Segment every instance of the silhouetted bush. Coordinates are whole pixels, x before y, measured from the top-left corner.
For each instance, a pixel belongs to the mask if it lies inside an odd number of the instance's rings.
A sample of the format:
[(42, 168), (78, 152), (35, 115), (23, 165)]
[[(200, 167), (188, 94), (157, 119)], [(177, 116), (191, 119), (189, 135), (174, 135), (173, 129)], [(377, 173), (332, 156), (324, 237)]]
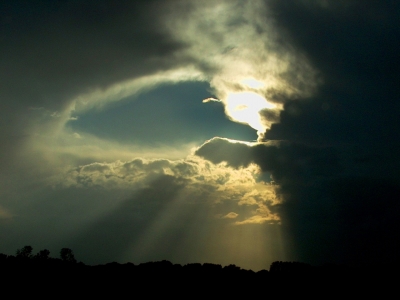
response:
[(32, 254), (33, 248), (30, 246), (24, 246), (23, 248), (19, 249), (17, 249), (16, 253), (16, 257), (20, 259), (27, 259), (32, 258)]

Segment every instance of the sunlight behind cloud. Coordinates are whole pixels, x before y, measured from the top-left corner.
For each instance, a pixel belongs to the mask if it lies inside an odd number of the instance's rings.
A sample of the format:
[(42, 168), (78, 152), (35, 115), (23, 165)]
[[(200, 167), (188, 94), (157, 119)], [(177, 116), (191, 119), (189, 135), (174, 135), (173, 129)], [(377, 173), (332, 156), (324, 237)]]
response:
[(234, 121), (243, 123), (247, 124), (258, 131), (262, 132), (266, 129), (261, 120), (259, 113), (262, 109), (268, 109), (275, 108), (276, 105), (267, 101), (266, 99), (259, 95), (253, 92), (241, 92), (239, 93), (233, 93), (229, 95), (226, 100), (226, 105), (225, 110), (227, 115)]
[[(200, 2), (192, 3), (189, 9), (179, 1), (178, 9), (187, 8), (181, 18), (168, 18), (166, 24), (169, 31), (178, 39), (192, 46), (186, 49), (184, 54), (189, 56), (191, 60), (196, 62), (200, 70), (205, 70), (212, 89), (214, 99), (219, 99), (225, 108), (225, 112), (230, 120), (243, 124), (247, 124), (258, 131), (259, 140), (262, 140), (262, 135), (270, 128), (272, 123), (279, 122), (280, 111), (283, 110), (282, 96), (288, 98), (296, 98), (312, 93), (315, 87), (315, 72), (304, 57), (286, 48), (281, 47), (279, 39), (273, 29), (272, 16), (268, 19), (269, 9), (266, 1), (256, 0), (250, 2), (230, 0), (223, 0), (216, 2), (208, 2), (208, 6)], [(287, 76), (293, 68), (296, 72), (296, 78)], [(268, 113), (258, 113), (262, 110), (268, 110)], [(203, 102), (215, 101), (211, 99)]]

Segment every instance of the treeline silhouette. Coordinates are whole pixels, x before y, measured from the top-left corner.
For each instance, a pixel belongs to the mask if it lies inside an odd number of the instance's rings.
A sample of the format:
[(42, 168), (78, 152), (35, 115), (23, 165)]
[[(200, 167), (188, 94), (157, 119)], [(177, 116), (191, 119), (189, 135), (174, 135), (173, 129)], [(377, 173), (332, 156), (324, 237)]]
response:
[[(391, 275), (393, 270), (399, 270), (393, 266), (355, 266), (331, 264), (316, 266), (299, 262), (292, 262), (276, 261), (271, 264), (269, 270), (261, 270), (257, 272), (243, 269), (233, 264), (225, 266), (209, 263), (191, 263), (184, 265), (174, 264), (166, 260), (138, 264), (110, 262), (106, 264), (90, 266), (76, 260), (73, 251), (69, 248), (62, 248), (59, 253), (59, 258), (50, 257), (50, 250), (44, 249), (34, 255), (32, 246), (26, 246), (17, 250), (15, 255), (0, 254), (0, 266), (2, 273), (8, 276), (1, 281), (3, 285), (12, 284), (17, 284), (37, 290), (44, 285), (50, 288), (70, 293), (78, 291), (84, 291), (96, 294), (124, 292), (130, 291), (133, 287), (137, 290), (145, 290), (150, 295), (157, 295), (161, 293), (185, 296), (184, 290), (188, 290), (192, 293), (205, 295), (216, 292), (220, 295), (236, 295), (257, 296), (260, 291), (268, 295), (317, 294), (321, 291), (337, 294), (350, 291), (361, 293), (367, 289), (374, 289), (379, 281), (397, 278)], [(150, 284), (151, 288), (145, 288)]]

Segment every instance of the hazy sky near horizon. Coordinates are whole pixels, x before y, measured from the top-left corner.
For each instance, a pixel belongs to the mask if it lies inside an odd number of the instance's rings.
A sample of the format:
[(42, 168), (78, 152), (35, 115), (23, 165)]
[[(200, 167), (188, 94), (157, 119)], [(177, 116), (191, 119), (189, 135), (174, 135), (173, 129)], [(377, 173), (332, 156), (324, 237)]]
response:
[(400, 189), (399, 138), (400, 5), (397, 1), (264, 0), (244, 1), (240, 0), (66, 1), (17, 1), (2, 1), (0, 10), (0, 252), (11, 254), (25, 245), (31, 245), (36, 252), (47, 247), (55, 257), (63, 246), (73, 249), (78, 260), (91, 264), (115, 261), (136, 263), (166, 259), (175, 263), (208, 262), (260, 270), (277, 260), (297, 260), (316, 264), (332, 262), (398, 261), (400, 222), (398, 218)]

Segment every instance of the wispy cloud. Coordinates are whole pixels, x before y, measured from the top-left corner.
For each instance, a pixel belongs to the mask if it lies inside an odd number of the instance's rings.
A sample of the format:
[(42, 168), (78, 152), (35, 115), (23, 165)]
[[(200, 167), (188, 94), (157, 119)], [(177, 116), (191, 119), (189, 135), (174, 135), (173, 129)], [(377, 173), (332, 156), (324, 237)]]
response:
[(207, 98), (202, 101), (203, 103), (214, 102), (221, 102), (221, 100), (214, 98)]
[(227, 214), (222, 217), (222, 218), (229, 219), (234, 219), (238, 217), (239, 215), (239, 214), (232, 212), (231, 212)]

